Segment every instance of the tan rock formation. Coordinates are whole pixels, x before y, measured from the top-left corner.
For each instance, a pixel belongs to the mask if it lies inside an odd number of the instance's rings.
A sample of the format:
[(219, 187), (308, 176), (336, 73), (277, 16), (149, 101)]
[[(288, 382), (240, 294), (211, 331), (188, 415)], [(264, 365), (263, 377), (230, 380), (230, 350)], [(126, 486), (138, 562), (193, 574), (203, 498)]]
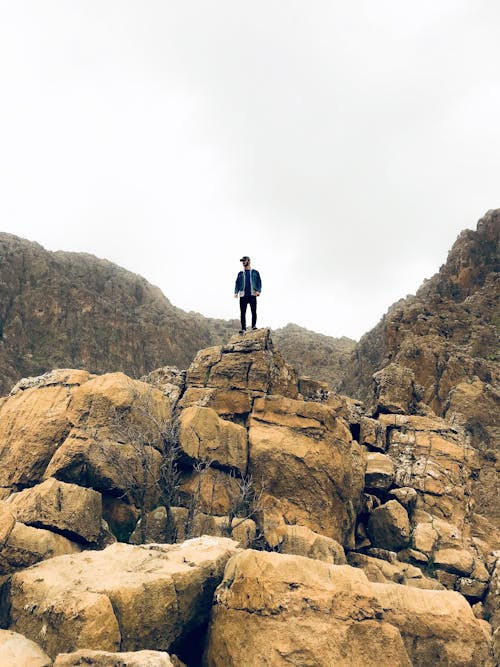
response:
[(194, 462), (210, 463), (217, 467), (237, 469), (244, 476), (246, 472), (248, 459), (248, 446), (246, 428), (220, 418), (215, 410), (210, 408), (193, 406), (182, 410), (179, 421), (179, 446), (183, 454)]
[(240, 488), (237, 477), (214, 468), (206, 468), (200, 472), (194, 471), (185, 475), (179, 489), (179, 495), (180, 503), (187, 507), (192, 507), (199, 512), (216, 515), (227, 515), (237, 507), (240, 494)]
[(102, 509), (101, 495), (91, 489), (83, 488), (73, 484), (68, 484), (51, 478), (36, 486), (12, 495), (6, 501), (18, 521), (30, 526), (47, 528), (65, 535), (76, 541), (90, 543), (94, 543), (98, 541), (101, 531)]
[(0, 501), (0, 551), (2, 550), (9, 537), (16, 522), (15, 516), (12, 512), (7, 503)]
[(78, 651), (71, 653), (63, 653), (59, 654), (54, 662), (54, 667), (80, 667), (84, 665), (88, 665), (94, 667), (174, 667), (175, 663), (172, 662), (168, 654), (160, 651), (148, 650), (132, 652), (124, 652), (114, 653), (106, 651), (87, 650)]
[(249, 439), (250, 445), (250, 458), (249, 469), (256, 483), (265, 486), (266, 502), (264, 513), (276, 511), (282, 515), (286, 523), (303, 525), (316, 532), (330, 537), (347, 546), (353, 543), (355, 518), (360, 504), (364, 473), (364, 464), (359, 446), (352, 441), (350, 432), (345, 422), (335, 417), (332, 409), (319, 403), (303, 402), (275, 396), (256, 399), (250, 419)]
[(388, 490), (393, 483), (395, 470), (393, 461), (390, 457), (378, 452), (367, 452), (366, 459), (367, 464), (365, 476), (365, 487), (368, 491), (381, 490)]
[(347, 562), (351, 565), (362, 569), (370, 582), (383, 583), (395, 583), (413, 587), (434, 590), (444, 590), (444, 587), (437, 580), (425, 576), (420, 568), (396, 559), (396, 554), (392, 554), (393, 558), (389, 560), (355, 552), (349, 552)]
[(415, 384), (415, 377), (413, 372), (406, 367), (393, 363), (388, 365), (373, 375), (373, 379), (375, 384), (375, 411), (378, 413), (385, 413), (402, 414), (413, 413), (417, 404), (421, 397)]
[(17, 522), (0, 552), (0, 575), (7, 574), (32, 565), (36, 563), (59, 555), (77, 553), (81, 551), (81, 546), (60, 535), (48, 530), (30, 527)]
[(371, 513), (367, 528), (369, 536), (373, 545), (379, 547), (391, 550), (398, 550), (403, 548), (409, 544), (410, 538), (410, 526), (408, 514), (401, 504), (395, 500), (391, 500), (386, 503), (374, 509)]
[(400, 630), (413, 665), (425, 666), (430, 665), (460, 665), (467, 667), (491, 666), (490, 650), (491, 642), (484, 625), (474, 617), (471, 607), (460, 594), (448, 591), (421, 590), (406, 586), (374, 583), (372, 587), (373, 594), (383, 609), (383, 618)]
[(250, 411), (251, 413), (253, 400), (249, 392), (241, 390), (207, 388), (203, 387), (188, 387), (179, 404), (180, 409), (186, 408), (195, 405), (201, 407), (211, 408), (224, 418), (239, 422), (244, 422)]
[(224, 567), (229, 557), (235, 553), (235, 543), (227, 539), (206, 537), (187, 541), (180, 545), (131, 546), (117, 543), (104, 550), (54, 558), (13, 575), (9, 591), (10, 629), (38, 639), (46, 652), (51, 656), (86, 648), (109, 651), (132, 651), (144, 649), (168, 650), (172, 643), (206, 621), (210, 607), (214, 588), (222, 578)]
[(274, 350), (268, 328), (248, 333), (243, 338), (237, 335), (232, 337), (226, 345), (202, 350), (198, 353), (188, 370), (187, 377), (187, 387), (207, 387), (228, 390), (246, 390), (255, 395), (278, 394), (294, 398), (298, 395), (296, 374), (293, 368), (287, 364), (278, 352)]
[(380, 619), (380, 608), (374, 602), (370, 585), (362, 571), (348, 566), (332, 565), (308, 558), (247, 550), (231, 559), (227, 566), (223, 582), (216, 592), (209, 631), (206, 664), (210, 667), (221, 666), (221, 655), (226, 663), (241, 667), (295, 665), (313, 665), (320, 667), (385, 664), (409, 667), (410, 663), (398, 630)]
[(4, 667), (52, 667), (52, 660), (37, 644), (18, 633), (7, 630), (0, 629), (0, 664)]
[(346, 564), (346, 556), (343, 548), (337, 541), (319, 534), (315, 533), (306, 527), (296, 525), (292, 526), (288, 525), (285, 529), (284, 535), (280, 547), (280, 553), (287, 554), (299, 555), (333, 564), (340, 565)]

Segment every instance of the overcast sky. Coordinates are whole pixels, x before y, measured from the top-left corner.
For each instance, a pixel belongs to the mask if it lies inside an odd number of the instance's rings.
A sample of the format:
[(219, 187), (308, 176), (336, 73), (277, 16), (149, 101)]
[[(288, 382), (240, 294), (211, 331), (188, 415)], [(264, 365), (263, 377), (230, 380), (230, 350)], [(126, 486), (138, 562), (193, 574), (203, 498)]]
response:
[(390, 304), (411, 292), (438, 270), (460, 230), (473, 227), (488, 209), (500, 207), (500, 4), (496, 0), (181, 0), (0, 0), (0, 229), (38, 242), (50, 250), (85, 251), (110, 260), (156, 283), (175, 306), (214, 317), (237, 317), (237, 304), (232, 295), (240, 256), (249, 254), (263, 281), (258, 324), (279, 327), (291, 321), (324, 334), (358, 338), (376, 324)]

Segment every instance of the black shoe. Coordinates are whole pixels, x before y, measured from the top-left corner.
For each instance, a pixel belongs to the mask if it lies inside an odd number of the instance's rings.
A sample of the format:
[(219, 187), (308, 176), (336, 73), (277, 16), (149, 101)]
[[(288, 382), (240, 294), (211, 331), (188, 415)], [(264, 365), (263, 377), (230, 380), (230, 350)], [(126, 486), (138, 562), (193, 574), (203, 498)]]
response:
[(246, 329), (240, 329), (239, 332), (240, 334), (244, 334), (246, 333)]
[(252, 330), (256, 331), (258, 329), (255, 325), (254, 327), (253, 325)]

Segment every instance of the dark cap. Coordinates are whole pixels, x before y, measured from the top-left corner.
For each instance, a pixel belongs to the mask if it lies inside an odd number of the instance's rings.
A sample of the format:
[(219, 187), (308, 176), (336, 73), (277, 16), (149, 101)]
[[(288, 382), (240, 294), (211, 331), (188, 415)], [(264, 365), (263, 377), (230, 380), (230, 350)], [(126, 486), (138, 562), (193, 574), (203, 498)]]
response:
[(238, 261), (250, 260), (250, 257), (246, 256), (244, 256)]

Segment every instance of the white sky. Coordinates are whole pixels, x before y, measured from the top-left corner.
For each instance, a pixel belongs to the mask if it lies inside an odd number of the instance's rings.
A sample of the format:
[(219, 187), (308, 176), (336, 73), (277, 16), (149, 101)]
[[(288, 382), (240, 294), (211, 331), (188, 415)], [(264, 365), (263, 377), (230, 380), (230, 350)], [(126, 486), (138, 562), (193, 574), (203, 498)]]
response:
[(259, 325), (281, 326), (291, 321), (327, 335), (358, 337), (375, 325), (390, 304), (412, 292), (438, 269), (460, 230), (474, 227), (486, 210), (500, 206), (500, 2), (496, 0), (211, 0), (0, 0), (0, 230), (40, 242), (45, 248), (90, 252), (138, 273), (160, 287), (174, 305), (215, 317), (237, 317), (237, 303), (232, 296), (240, 256), (250, 255), (264, 282), (259, 304)]

